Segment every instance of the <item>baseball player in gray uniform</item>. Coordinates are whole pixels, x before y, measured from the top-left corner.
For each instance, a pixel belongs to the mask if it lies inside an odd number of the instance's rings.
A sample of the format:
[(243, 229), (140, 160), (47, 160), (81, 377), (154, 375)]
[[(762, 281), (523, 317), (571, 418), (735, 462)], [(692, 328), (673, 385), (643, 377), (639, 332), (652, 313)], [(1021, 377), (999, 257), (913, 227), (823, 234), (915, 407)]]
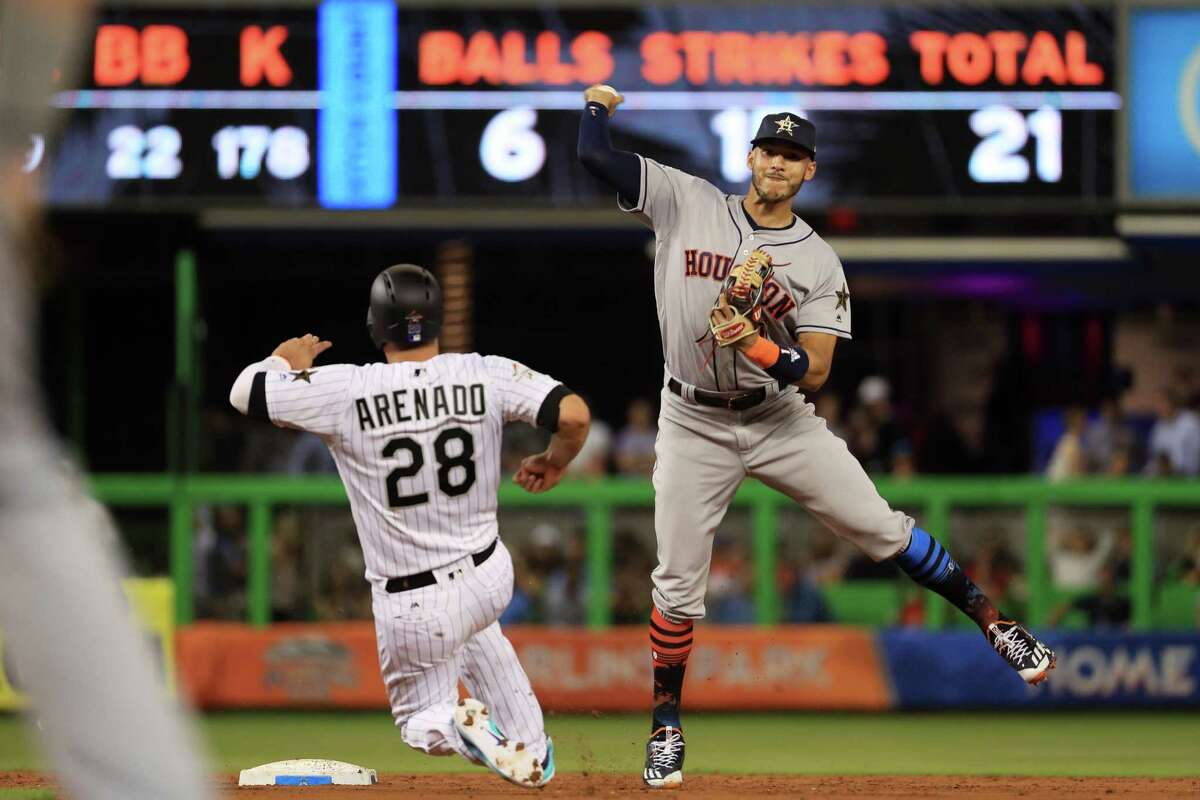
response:
[(34, 136), (48, 135), (54, 127), (49, 100), (58, 73), (71, 75), (91, 16), (86, 0), (11, 0), (0, 4), (0, 186), (4, 186), (0, 215), (0, 620), (6, 661), (29, 697), (38, 737), (65, 796), (87, 800), (159, 798), (166, 800), (208, 800), (217, 796), (204, 775), (204, 762), (183, 715), (168, 696), (146, 637), (132, 619), (118, 580), (126, 574), (123, 559), (108, 544), (118, 539), (104, 510), (83, 492), (66, 465), (66, 454), (46, 418), (36, 363), (37, 286), (44, 281), (33, 244), (41, 230), (39, 176), (23, 167)]
[(607, 123), (623, 98), (613, 87), (598, 85), (587, 88), (578, 141), (579, 158), (591, 173), (618, 190), (618, 205), (652, 228), (656, 236), (654, 286), (666, 365), (653, 479), (658, 562), (653, 574), (653, 608), (649, 624), (653, 667), (653, 710), (643, 778), (650, 787), (681, 784), (685, 745), (680, 722), (681, 686), (693, 639), (693, 620), (702, 619), (713, 537), (739, 484), (749, 475), (794, 499), (841, 537), (853, 543), (877, 561), (892, 560), (914, 580), (947, 598), (979, 625), (994, 649), (1030, 684), (1041, 682), (1054, 665), (1055, 655), (1022, 626), (1003, 617), (942, 546), (906, 514), (889, 507), (843, 441), (831, 433), (804, 396), (819, 389), (828, 377), (837, 340), (851, 337), (850, 294), (839, 258), (813, 228), (792, 212), (792, 198), (816, 172), (816, 132), (812, 122), (794, 113), (765, 115), (746, 155), (752, 178), (745, 195), (726, 194), (707, 181), (611, 145)]
[[(433, 755), (459, 754), (524, 787), (544, 786), (554, 775), (553, 746), (544, 731), (542, 712), (526, 675), (497, 621), (513, 596), (513, 564), (499, 535), (496, 515), (502, 427), (518, 419), (552, 432), (547, 450), (524, 460), (513, 480), (533, 494), (553, 488), (586, 439), (590, 418), (584, 400), (551, 378), (510, 359), (474, 354), (438, 354), (443, 309), (441, 290), (433, 276), (416, 265), (397, 265), (380, 272), (371, 289), (367, 328), (387, 363), (312, 367), (314, 358), (331, 345), (311, 335), (284, 341), (268, 359), (246, 366), (231, 389), (231, 403), (243, 414), (320, 435), (329, 447), (346, 488), (371, 587), (380, 663), (395, 722), (408, 746)], [(460, 678), (473, 697), (458, 699)]]

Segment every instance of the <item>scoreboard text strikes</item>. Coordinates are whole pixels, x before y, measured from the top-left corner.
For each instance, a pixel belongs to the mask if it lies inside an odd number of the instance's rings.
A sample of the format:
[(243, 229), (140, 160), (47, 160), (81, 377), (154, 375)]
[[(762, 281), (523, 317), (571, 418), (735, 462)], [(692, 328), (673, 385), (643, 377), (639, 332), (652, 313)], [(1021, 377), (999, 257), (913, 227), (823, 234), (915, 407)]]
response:
[(796, 9), (715, 7), (682, 3), (653, 11), (625, 9), (606, 17), (563, 9), (398, 8), (389, 0), (326, 0), (314, 9), (230, 9), (187, 12), (115, 5), (101, 9), (92, 44), (88, 85), (59, 92), (54, 102), (72, 112), (66, 135), (57, 143), (34, 142), (52, 203), (94, 205), (237, 204), (379, 208), (430, 200), (467, 201), (520, 196), (552, 205), (606, 202), (604, 188), (561, 175), (579, 173), (573, 158), (575, 124), (586, 85), (611, 82), (628, 98), (614, 122), (616, 143), (736, 190), (745, 181), (747, 144), (763, 114), (785, 109), (809, 117), (817, 124), (820, 176), (798, 199), (803, 204), (847, 203), (880, 197), (975, 198), (1043, 195), (1076, 201), (1111, 196), (1113, 113), (1122, 103), (1114, 91), (1113, 14), (1099, 6), (972, 8), (946, 6)]

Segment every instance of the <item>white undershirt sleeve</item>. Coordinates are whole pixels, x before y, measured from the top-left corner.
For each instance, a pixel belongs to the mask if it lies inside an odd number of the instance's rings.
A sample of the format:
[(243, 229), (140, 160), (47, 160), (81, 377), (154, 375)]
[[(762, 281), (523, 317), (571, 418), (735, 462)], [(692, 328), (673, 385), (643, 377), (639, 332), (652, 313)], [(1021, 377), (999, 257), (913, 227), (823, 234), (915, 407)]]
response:
[(249, 401), (254, 378), (257, 373), (264, 371), (291, 371), (291, 366), (287, 360), (279, 356), (272, 355), (261, 361), (253, 363), (244, 368), (235, 381), (230, 392), (230, 402), (238, 411), (244, 415), (248, 413)]

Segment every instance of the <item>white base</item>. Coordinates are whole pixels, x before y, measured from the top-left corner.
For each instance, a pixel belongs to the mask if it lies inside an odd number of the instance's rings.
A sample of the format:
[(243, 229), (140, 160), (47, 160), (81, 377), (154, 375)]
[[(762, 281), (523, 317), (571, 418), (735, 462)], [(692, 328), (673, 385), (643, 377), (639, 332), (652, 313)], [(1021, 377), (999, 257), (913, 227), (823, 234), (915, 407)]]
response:
[(240, 771), (239, 786), (262, 786), (347, 785), (371, 785), (377, 783), (377, 774), (375, 770), (343, 762), (325, 759), (294, 759), (269, 763)]

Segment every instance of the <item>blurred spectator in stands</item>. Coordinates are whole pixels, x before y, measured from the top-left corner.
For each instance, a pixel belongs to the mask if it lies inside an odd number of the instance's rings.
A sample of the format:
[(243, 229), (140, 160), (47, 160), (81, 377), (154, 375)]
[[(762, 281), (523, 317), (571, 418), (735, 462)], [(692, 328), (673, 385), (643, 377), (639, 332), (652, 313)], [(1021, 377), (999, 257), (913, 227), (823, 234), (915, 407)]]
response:
[(924, 627), (926, 620), (927, 603), (930, 595), (915, 584), (901, 584), (901, 602), (894, 625), (905, 627)]
[(294, 441), (298, 434), (294, 431), (277, 427), (273, 425), (257, 425), (247, 429), (241, 459), (240, 470), (245, 472), (262, 473), (279, 473), (286, 472), (288, 456)]
[(532, 426), (522, 422), (514, 422), (505, 426), (502, 433), (501, 456), (501, 466), (502, 476), (511, 477), (518, 469), (522, 459), (544, 449), (549, 439), (549, 435)]
[(1191, 531), (1186, 539), (1183, 551), (1174, 565), (1169, 566), (1168, 572), (1173, 574), (1177, 579), (1194, 586), (1200, 586), (1200, 527)]
[(220, 505), (203, 507), (200, 511), (196, 535), (199, 559), (203, 562), (203, 585), (197, 584), (199, 616), (223, 619), (243, 619), (245, 614), (246, 562), (246, 536), (244, 510), (239, 506)]
[(893, 445), (891, 455), (891, 476), (898, 478), (910, 478), (915, 476), (917, 472), (915, 457), (911, 441), (905, 437), (897, 440)]
[(1124, 420), (1118, 396), (1110, 395), (1101, 400), (1098, 418), (1087, 425), (1082, 436), (1082, 445), (1085, 464), (1088, 474), (1116, 476), (1125, 475), (1130, 471), (1133, 454), (1137, 439), (1133, 429)]
[(1183, 408), (1189, 408), (1195, 411), (1200, 411), (1200, 371), (1192, 361), (1185, 360), (1177, 363), (1173, 370), (1173, 383), (1177, 390), (1178, 397)]
[(1003, 531), (992, 531), (983, 535), (982, 540), (974, 556), (965, 565), (964, 569), (967, 574), (980, 588), (1000, 606), (1010, 598), (1015, 583), (1022, 573), (1023, 567), (1021, 563), (1008, 547)]
[(1127, 581), (1131, 579), (1132, 575), (1133, 541), (1132, 535), (1128, 528), (1122, 528), (1116, 535), (1116, 541), (1115, 548), (1110, 560), (1113, 566), (1115, 576), (1118, 581)]
[(365, 590), (364, 579), (365, 568), (361, 548), (356, 542), (346, 542), (328, 563), (323, 588), (317, 594), (314, 600), (315, 617), (321, 621), (367, 619), (371, 618), (371, 592)]
[(1111, 563), (1106, 563), (1101, 566), (1097, 577), (1098, 583), (1095, 591), (1081, 595), (1061, 605), (1052, 612), (1047, 622), (1048, 626), (1053, 627), (1059, 624), (1072, 611), (1082, 611), (1086, 617), (1088, 628), (1122, 628), (1128, 625), (1131, 617), (1131, 604), (1128, 598), (1118, 593), (1115, 568)]
[(815, 586), (820, 587), (843, 580), (850, 560), (850, 552), (841, 539), (822, 525), (814, 528), (808, 549), (805, 567), (805, 577)]
[(719, 624), (752, 624), (755, 620), (755, 611), (752, 597), (753, 571), (741, 540), (733, 537), (724, 537), (718, 532), (714, 543), (708, 582), (706, 603), (708, 619)]
[(1065, 429), (1056, 444), (1046, 468), (1046, 477), (1052, 482), (1086, 476), (1086, 464), (1082, 442), (1086, 419), (1086, 411), (1082, 406), (1074, 405), (1068, 408), (1064, 415)]
[(202, 471), (228, 473), (236, 472), (242, 469), (243, 452), (246, 445), (245, 440), (246, 427), (244, 417), (222, 408), (210, 408), (204, 412), (204, 434), (202, 438), (200, 467)]
[(1150, 435), (1148, 463), (1145, 472), (1151, 475), (1169, 475), (1194, 476), (1200, 473), (1200, 416), (1195, 412), (1184, 407), (1179, 392), (1172, 388), (1163, 388), (1156, 397), (1156, 421)]
[(649, 477), (655, 461), (655, 446), (657, 431), (653, 405), (644, 398), (635, 398), (627, 408), (626, 424), (617, 435), (614, 448), (614, 455), (619, 475)]
[(1101, 474), (1111, 477), (1121, 477), (1130, 475), (1134, 470), (1135, 460), (1134, 456), (1136, 444), (1129, 446), (1119, 446), (1113, 453), (1105, 469)]
[(303, 536), (300, 523), (300, 516), (294, 509), (280, 510), (274, 515), (271, 536), (271, 581), (270, 585), (272, 622), (299, 621), (307, 618), (305, 606), (306, 594), (301, 575), (301, 565), (303, 546)]
[(613, 561), (614, 565), (613, 586), (611, 597), (612, 619), (615, 624), (634, 624), (644, 626), (646, 617), (650, 610), (650, 573), (654, 566), (654, 560), (648, 548), (653, 546), (653, 535), (649, 532), (642, 536), (630, 529), (621, 529), (614, 535)]
[(290, 475), (337, 475), (337, 468), (329, 449), (319, 436), (310, 432), (302, 432), (297, 434), (287, 454), (285, 466), (285, 472)]
[(613, 438), (612, 428), (609, 424), (597, 417), (593, 416), (591, 426), (583, 446), (579, 453), (566, 469), (566, 475), (578, 478), (598, 478), (608, 474)]
[(921, 473), (946, 474), (976, 474), (1001, 471), (994, 466), (986, 445), (986, 421), (982, 408), (970, 405), (960, 405), (938, 415), (932, 424), (921, 456), (920, 467)]
[(781, 600), (781, 621), (793, 623), (817, 623), (830, 621), (831, 616), (817, 583), (818, 579), (827, 583), (839, 581), (845, 565), (844, 560), (835, 558), (838, 542), (833, 535), (825, 531), (819, 544), (816, 539), (811, 541), (807, 552), (796, 558), (789, 558), (782, 548), (777, 560), (777, 583)]
[(580, 537), (567, 536), (558, 526), (550, 523), (541, 523), (532, 529), (524, 555), (530, 572), (537, 577), (534, 619), (538, 622), (550, 625), (580, 625), (586, 622), (586, 590), (584, 582), (584, 560)]
[(1115, 532), (1109, 529), (1095, 534), (1078, 524), (1063, 524), (1051, 528), (1049, 557), (1052, 579), (1056, 588), (1067, 590), (1093, 589), (1099, 585), (1102, 571), (1113, 551), (1116, 540)]
[(890, 383), (883, 376), (873, 375), (863, 379), (857, 390), (859, 406), (851, 413), (849, 423), (851, 448), (866, 470), (871, 473), (887, 473), (892, 471), (892, 455), (896, 442), (906, 437), (896, 419), (890, 396)]
[(539, 592), (541, 585), (540, 576), (529, 568), (524, 551), (510, 543), (508, 544), (513, 563), (514, 581), (512, 599), (498, 620), (503, 625), (533, 622), (535, 599)]
[(843, 405), (841, 396), (833, 389), (825, 387), (813, 400), (816, 415), (825, 420), (828, 429), (835, 435), (846, 441), (849, 435), (843, 419)]

